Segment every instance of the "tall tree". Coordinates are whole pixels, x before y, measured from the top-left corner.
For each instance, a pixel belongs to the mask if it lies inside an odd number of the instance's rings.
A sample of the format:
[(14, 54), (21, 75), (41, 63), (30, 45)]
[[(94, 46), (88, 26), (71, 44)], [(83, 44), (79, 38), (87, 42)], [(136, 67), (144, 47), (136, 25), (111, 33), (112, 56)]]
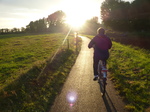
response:
[(64, 22), (64, 17), (65, 19), (66, 15), (64, 12), (60, 10), (61, 11), (57, 11), (49, 15), (47, 19), (48, 24), (49, 28), (54, 28), (55, 27), (59, 28)]
[(127, 20), (128, 18), (128, 16), (129, 2), (124, 3), (126, 2), (111, 0), (113, 1), (106, 1), (102, 3), (101, 10), (101, 15), (103, 22), (106, 26), (109, 26), (115, 29), (122, 28), (120, 29), (125, 29), (126, 24), (129, 24)]
[(136, 0), (131, 3), (118, 0), (106, 0), (106, 1), (102, 3), (101, 10), (101, 15), (104, 25), (105, 25), (117, 30), (130, 30), (128, 31), (135, 30), (148, 30), (150, 25), (150, 1), (148, 0)]
[(135, 30), (149, 30), (150, 22), (150, 1), (148, 0), (136, 0), (132, 2), (131, 7), (130, 13), (130, 17), (132, 21), (133, 27)]

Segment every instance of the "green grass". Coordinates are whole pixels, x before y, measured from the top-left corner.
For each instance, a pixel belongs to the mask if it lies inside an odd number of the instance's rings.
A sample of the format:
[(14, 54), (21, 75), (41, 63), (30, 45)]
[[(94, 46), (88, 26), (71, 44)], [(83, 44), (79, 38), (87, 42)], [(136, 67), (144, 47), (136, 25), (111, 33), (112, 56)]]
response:
[(109, 69), (110, 71), (115, 84), (116, 84), (116, 88), (118, 88), (120, 92), (120, 94), (124, 96), (128, 103), (127, 108), (132, 107), (132, 111), (139, 112), (139, 111), (143, 112), (142, 111), (150, 106), (150, 81), (149, 83), (150, 77), (150, 56), (150, 52), (143, 49), (131, 47), (132, 46), (127, 46), (114, 42), (113, 41), (113, 46), (110, 53), (111, 53), (111, 56), (108, 61)]
[[(0, 74), (0, 90), (10, 82), (9, 80), (16, 79), (16, 77), (21, 76), (19, 75), (23, 73), (21, 72), (25, 72), (29, 69), (35, 64), (40, 61), (42, 61), (46, 59), (51, 56), (58, 47), (64, 37), (64, 35), (58, 34), (54, 34), (48, 35), (48, 34), (46, 35), (35, 35), (21, 36), (15, 37), (18, 35), (13, 35), (15, 36), (9, 35), (0, 35), (0, 47), (1, 45), (0, 53), (1, 51), (0, 58), (0, 65), (1, 63), (0, 69), (1, 73)], [(6, 38), (9, 37), (12, 36), (12, 37), (10, 38)], [(3, 36), (4, 36), (6, 37), (4, 38)]]
[[(75, 54), (76, 50), (74, 46), (74, 39), (72, 35), (69, 36), (70, 48), (66, 50), (67, 44), (65, 43), (62, 49), (58, 53), (52, 62), (49, 61), (54, 53), (55, 53), (57, 49), (61, 44), (65, 35), (61, 34), (43, 34), (41, 35), (0, 35), (0, 45), (1, 49), (0, 60), (1, 67), (0, 70), (2, 71), (0, 75), (0, 111), (20, 111), (24, 112), (31, 111), (44, 111), (42, 112), (48, 111), (54, 100), (56, 95), (58, 94), (65, 80), (69, 73), (71, 68), (74, 63), (77, 56)], [(79, 41), (79, 46), (82, 44)], [(80, 50), (80, 46), (78, 49), (78, 51)]]
[[(113, 46), (110, 51), (110, 57), (108, 60), (108, 66), (111, 76), (111, 78), (114, 83), (116, 88), (119, 92), (121, 96), (125, 99), (126, 103), (127, 103), (126, 108), (127, 109), (132, 112), (143, 112), (150, 107), (150, 51), (138, 48), (139, 47), (128, 46), (113, 42)], [(91, 38), (94, 36), (89, 36), (87, 37)]]

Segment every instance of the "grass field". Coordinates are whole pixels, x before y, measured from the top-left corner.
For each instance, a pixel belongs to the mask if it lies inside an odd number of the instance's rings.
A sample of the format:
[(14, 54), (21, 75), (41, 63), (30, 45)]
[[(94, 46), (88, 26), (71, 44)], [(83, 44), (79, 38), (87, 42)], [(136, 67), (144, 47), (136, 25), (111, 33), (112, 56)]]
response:
[[(147, 110), (147, 112), (149, 111), (150, 107), (150, 59), (150, 51), (131, 46), (124, 45), (114, 42), (113, 41), (113, 46), (110, 51), (110, 57), (108, 61), (108, 65), (109, 71), (111, 75), (112, 80), (114, 83), (116, 88), (124, 99), (127, 104), (125, 108), (132, 112), (143, 112)], [(87, 37), (91, 38), (94, 36), (89, 36)]]
[[(66, 35), (62, 34), (53, 34), (31, 35), (24, 35), (22, 34), (12, 35), (0, 35), (0, 48), (1, 46), (0, 53), (0, 91), (0, 111), (20, 111), (24, 112), (31, 111), (47, 111), (52, 104), (55, 97), (60, 90), (61, 87), (70, 71), (70, 70), (76, 59), (77, 55), (75, 55), (76, 49), (74, 46), (74, 36), (70, 34), (68, 38), (69, 40), (69, 50), (68, 48), (68, 44), (67, 42), (63, 45), (54, 59), (51, 63), (49, 61), (56, 51), (61, 45), (63, 40)], [(80, 47), (81, 42), (78, 42)], [(78, 47), (78, 52), (80, 49)], [(43, 72), (41, 76), (42, 70)]]
[(0, 89), (1, 89), (12, 81), (14, 80), (23, 73), (30, 69), (32, 66), (43, 61), (52, 55), (61, 43), (64, 37), (64, 35), (59, 34), (54, 34), (50, 35), (36, 35), (20, 36), (16, 37), (12, 35), (4, 35), (5, 37), (2, 35), (0, 35), (0, 47), (1, 45), (0, 53), (1, 51), (0, 58), (0, 65), (1, 63), (0, 72), (1, 70), (0, 77)]

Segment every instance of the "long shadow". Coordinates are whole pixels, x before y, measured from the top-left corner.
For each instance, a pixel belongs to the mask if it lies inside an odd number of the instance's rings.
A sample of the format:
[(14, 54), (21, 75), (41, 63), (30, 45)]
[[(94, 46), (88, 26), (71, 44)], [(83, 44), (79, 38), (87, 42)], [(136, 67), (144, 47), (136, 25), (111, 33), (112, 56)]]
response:
[[(0, 112), (9, 111), (15, 111), (25, 109), (23, 110), (32, 108), (40, 111), (39, 109), (43, 110), (43, 109), (48, 110), (52, 104), (57, 94), (61, 89), (62, 83), (63, 85), (62, 80), (64, 80), (65, 75), (59, 75), (59, 73), (63, 72), (63, 69), (59, 70), (58, 69), (62, 66), (68, 61), (68, 57), (70, 57), (73, 53), (73, 51), (69, 50), (59, 52), (57, 56), (52, 63), (45, 63), (47, 64), (45, 68), (46, 70), (49, 66), (49, 71), (52, 71), (48, 73), (49, 72), (45, 70), (41, 77), (40, 76), (39, 81), (36, 80), (37, 78), (41, 72), (42, 66), (41, 68), (37, 65), (33, 66), (30, 70), (25, 73), (21, 74), (20, 77), (16, 78), (16, 80), (12, 81), (10, 84), (3, 88), (3, 90), (0, 90)], [(30, 108), (30, 104), (27, 109), (24, 104), (26, 103), (31, 102), (32, 100), (33, 104), (35, 101), (37, 104), (41, 104), (40, 108), (38, 105), (32, 106)], [(49, 76), (57, 71), (58, 74), (51, 78)], [(43, 100), (43, 96), (48, 96), (44, 98), (46, 98), (50, 99), (49, 101)], [(50, 91), (46, 91), (47, 88)], [(50, 81), (50, 83), (46, 83), (49, 81)], [(44, 91), (42, 90), (45, 89)], [(51, 95), (48, 94), (50, 93)], [(36, 97), (39, 96), (41, 97)], [(47, 109), (46, 108), (47, 105)]]
[[(112, 101), (107, 92), (107, 90), (104, 96), (102, 96), (102, 97), (105, 104), (105, 106), (107, 110), (107, 112), (117, 112), (117, 110), (114, 105)], [(100, 92), (102, 92), (103, 87), (102, 86), (102, 82), (100, 81), (98, 82), (100, 86)], [(107, 87), (107, 86), (106, 85), (106, 87)]]

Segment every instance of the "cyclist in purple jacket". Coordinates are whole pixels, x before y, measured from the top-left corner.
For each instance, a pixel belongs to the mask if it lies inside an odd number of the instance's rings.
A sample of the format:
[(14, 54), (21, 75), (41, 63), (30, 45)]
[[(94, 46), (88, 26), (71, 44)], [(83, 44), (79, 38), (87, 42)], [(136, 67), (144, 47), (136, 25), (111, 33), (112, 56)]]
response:
[(99, 60), (102, 60), (106, 62), (106, 61), (109, 57), (109, 50), (112, 46), (112, 42), (111, 42), (110, 38), (105, 35), (105, 30), (103, 28), (99, 28), (97, 31), (97, 35), (92, 39), (88, 45), (88, 48), (92, 48), (93, 46), (94, 50), (93, 63), (94, 75), (94, 79), (93, 79), (94, 81), (98, 79), (98, 73), (97, 68), (98, 70), (98, 64)]

